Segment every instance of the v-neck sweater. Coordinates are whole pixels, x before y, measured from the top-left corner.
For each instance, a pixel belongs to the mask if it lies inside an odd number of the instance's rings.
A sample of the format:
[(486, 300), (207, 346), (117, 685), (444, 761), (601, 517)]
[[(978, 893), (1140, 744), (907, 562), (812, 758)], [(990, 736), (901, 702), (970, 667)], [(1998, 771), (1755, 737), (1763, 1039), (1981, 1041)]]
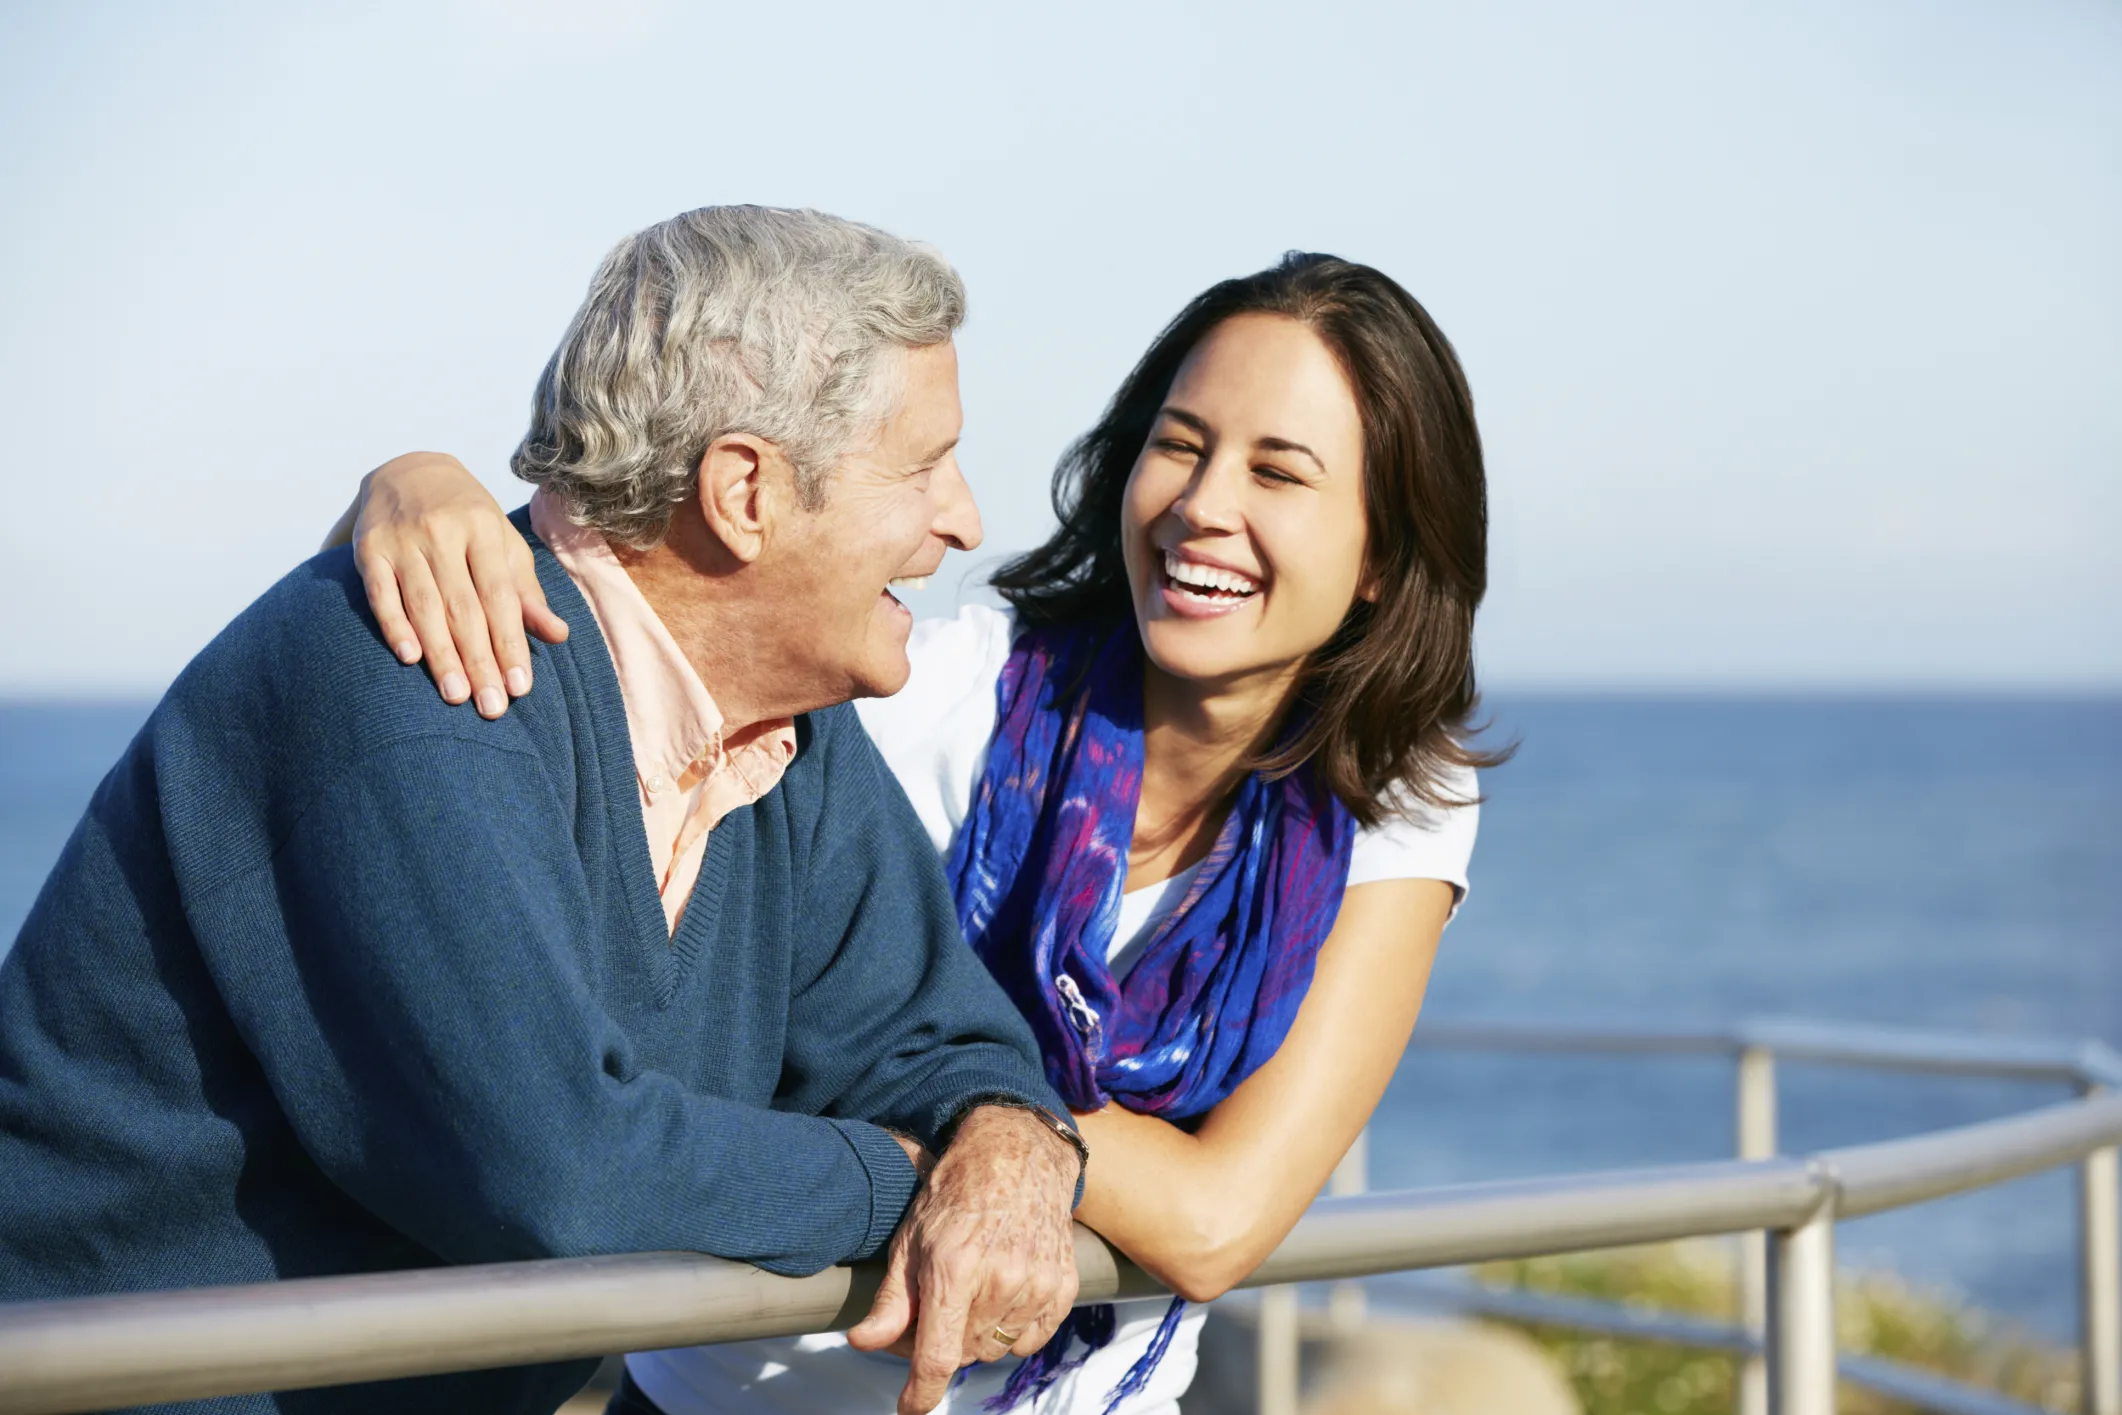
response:
[[(718, 823), (676, 936), (669, 934), (646, 844), (623, 705), (611, 662), (582, 598), (543, 544), (530, 536), (547, 599), (574, 632), (563, 646), (535, 645), (535, 688), (497, 722), (449, 706), (383, 646), (345, 549), (311, 559), (262, 596), (186, 668), (97, 791), (0, 969), (0, 1301), (555, 1256), (690, 1248), (798, 1274), (877, 1251), (911, 1199), (916, 1176), (884, 1124), (929, 1139), (974, 1096), (1008, 1094), (1066, 1115), (1043, 1080), (1030, 1031), (962, 941), (937, 856), (849, 707), (799, 717), (797, 754), (776, 788)], [(306, 1410), (551, 1410), (588, 1372), (570, 1362), (301, 1394)], [(278, 1410), (278, 1398), (258, 1395), (186, 1409)]]

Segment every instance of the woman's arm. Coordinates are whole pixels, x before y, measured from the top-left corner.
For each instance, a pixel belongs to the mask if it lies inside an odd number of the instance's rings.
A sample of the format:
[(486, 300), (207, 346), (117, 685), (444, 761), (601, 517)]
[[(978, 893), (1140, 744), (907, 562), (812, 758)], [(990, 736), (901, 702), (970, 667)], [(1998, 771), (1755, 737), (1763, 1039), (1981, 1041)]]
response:
[(408, 664), (423, 659), (446, 702), (474, 701), (480, 714), (493, 719), (504, 713), (508, 700), (531, 690), (531, 664), (524, 629), (553, 644), (565, 641), (569, 628), (547, 605), (528, 546), (494, 499), (457, 459), (446, 454), (410, 453), (388, 461), (364, 478), (353, 502), (325, 540), (326, 550), (351, 541), (370, 604), (386, 642)]
[(1081, 1131), (1093, 1154), (1079, 1217), (1173, 1290), (1193, 1301), (1213, 1300), (1251, 1272), (1295, 1225), (1371, 1115), (1402, 1055), (1417, 1017), (1439, 939), (1453, 903), (1453, 886), (1436, 880), (1390, 880), (1350, 888), (1292, 1029), (1278, 1052), (1207, 1116), (1195, 1134), (1113, 1105), (1081, 1118)]

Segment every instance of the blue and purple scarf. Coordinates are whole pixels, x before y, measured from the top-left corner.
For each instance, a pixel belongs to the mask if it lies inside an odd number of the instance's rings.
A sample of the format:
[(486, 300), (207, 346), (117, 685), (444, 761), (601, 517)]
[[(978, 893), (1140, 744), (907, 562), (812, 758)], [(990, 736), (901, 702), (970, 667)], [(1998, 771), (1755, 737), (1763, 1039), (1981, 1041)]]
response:
[[(1018, 635), (998, 685), (998, 721), (970, 810), (953, 841), (947, 867), (965, 937), (1034, 1028), (1051, 1085), (1072, 1108), (1088, 1113), (1110, 1102), (1180, 1124), (1203, 1116), (1276, 1052), (1290, 1029), (1342, 900), (1355, 831), (1348, 809), (1305, 769), (1273, 782), (1248, 774), (1211, 851), (1175, 909), (1156, 929), (1122, 984), (1107, 965), (1125, 882), (1144, 765), (1143, 652), (1131, 622), (1116, 626), (1033, 628)], [(1039, 1394), (1085, 1357), (1069, 1360), (1071, 1342), (1102, 1349), (1115, 1332), (1114, 1308), (1078, 1308), (1041, 1351), (1024, 1361), (988, 1408), (999, 1411)], [(1174, 1298), (1147, 1353), (1111, 1392), (1106, 1411), (1142, 1389), (1168, 1346), (1186, 1303)]]

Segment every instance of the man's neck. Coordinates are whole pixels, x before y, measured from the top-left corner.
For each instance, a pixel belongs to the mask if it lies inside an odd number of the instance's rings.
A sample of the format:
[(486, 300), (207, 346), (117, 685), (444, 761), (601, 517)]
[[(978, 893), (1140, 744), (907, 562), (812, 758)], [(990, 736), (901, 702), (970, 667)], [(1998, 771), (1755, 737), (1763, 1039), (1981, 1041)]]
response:
[(781, 690), (774, 671), (778, 630), (770, 606), (739, 590), (737, 580), (744, 567), (708, 536), (687, 536), (674, 524), (670, 537), (645, 552), (614, 545), (615, 555), (710, 693), (723, 719), (723, 737), (735, 738), (762, 723), (787, 719), (810, 706), (794, 704), (793, 695)]

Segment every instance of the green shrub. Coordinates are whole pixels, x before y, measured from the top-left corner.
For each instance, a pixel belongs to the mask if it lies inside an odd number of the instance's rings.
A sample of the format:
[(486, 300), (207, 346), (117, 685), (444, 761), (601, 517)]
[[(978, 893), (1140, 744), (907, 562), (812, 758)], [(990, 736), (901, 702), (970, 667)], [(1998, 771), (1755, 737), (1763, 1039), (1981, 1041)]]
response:
[[(1996, 1321), (1950, 1295), (1917, 1289), (1889, 1273), (1845, 1274), (1837, 1284), (1837, 1327), (1841, 1351), (1894, 1359), (2058, 1411), (2076, 1409), (2078, 1375), (2075, 1356)], [(1731, 1242), (1704, 1240), (1481, 1265), (1473, 1275), (1485, 1284), (1546, 1294), (1617, 1301), (1641, 1309), (1727, 1321), (1736, 1320), (1736, 1248)], [(1588, 1415), (1729, 1415), (1735, 1408), (1736, 1359), (1724, 1353), (1698, 1351), (1663, 1343), (1527, 1325), (1570, 1378)], [(1845, 1384), (1838, 1403), (1843, 1415), (1914, 1415), (1909, 1407)]]

